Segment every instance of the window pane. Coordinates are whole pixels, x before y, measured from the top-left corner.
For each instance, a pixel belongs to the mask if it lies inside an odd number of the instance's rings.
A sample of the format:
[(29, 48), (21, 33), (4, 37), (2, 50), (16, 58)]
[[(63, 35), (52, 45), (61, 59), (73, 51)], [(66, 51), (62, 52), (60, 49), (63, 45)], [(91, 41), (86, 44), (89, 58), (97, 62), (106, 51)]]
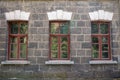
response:
[(26, 37), (21, 37), (20, 39), (20, 43), (26, 43)]
[(102, 37), (102, 43), (107, 43), (108, 42), (108, 38), (106, 37)]
[(11, 51), (10, 58), (16, 58), (17, 56), (17, 44), (11, 44)]
[(67, 44), (62, 44), (61, 49), (63, 51), (67, 51), (68, 48)]
[(106, 24), (101, 24), (100, 27), (100, 33), (104, 34), (108, 34), (108, 25)]
[(62, 52), (61, 57), (64, 58), (68, 58), (68, 56), (67, 52)]
[(51, 23), (50, 27), (51, 25), (51, 32), (52, 34), (59, 33), (59, 23)]
[(98, 43), (98, 37), (92, 37), (92, 43)]
[(92, 44), (92, 50), (94, 51), (98, 51), (99, 49), (99, 45), (97, 44)]
[(58, 41), (57, 37), (52, 37), (51, 40), (51, 50), (54, 51), (58, 51)]
[(102, 52), (102, 58), (108, 58), (108, 52)]
[(26, 58), (26, 51), (22, 52), (20, 52), (20, 58)]
[(68, 22), (66, 23), (61, 23), (60, 26), (60, 33), (63, 34), (68, 34), (69, 27), (68, 29), (69, 25)]
[(52, 58), (57, 58), (58, 56), (58, 52), (52, 52), (51, 54)]
[(26, 48), (27, 48), (26, 44), (20, 44), (20, 58), (26, 58)]
[(99, 54), (98, 52), (94, 51), (92, 51), (92, 57), (94, 58), (98, 58)]
[(16, 23), (12, 23), (11, 26), (11, 34), (18, 34), (18, 24)]
[(68, 42), (68, 38), (66, 37), (61, 37), (61, 43), (67, 43)]
[(102, 51), (108, 51), (108, 44), (102, 44)]
[(17, 43), (17, 37), (11, 37), (10, 40), (11, 38), (10, 42), (13, 43)]
[(28, 25), (26, 23), (22, 23), (20, 27), (20, 34), (26, 34), (28, 30)]
[(92, 27), (91, 30), (93, 34), (95, 34), (100, 33), (98, 31), (99, 29), (97, 25), (98, 24), (92, 24), (91, 27)]

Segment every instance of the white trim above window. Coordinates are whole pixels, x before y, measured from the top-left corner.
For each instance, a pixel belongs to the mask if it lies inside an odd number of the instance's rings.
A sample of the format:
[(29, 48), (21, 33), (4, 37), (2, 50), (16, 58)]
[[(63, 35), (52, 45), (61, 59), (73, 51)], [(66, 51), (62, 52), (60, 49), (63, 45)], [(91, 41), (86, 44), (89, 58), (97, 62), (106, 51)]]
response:
[(72, 12), (69, 12), (61, 10), (58, 10), (50, 12), (47, 13), (49, 21), (50, 20), (71, 20), (72, 14)]
[(6, 20), (27, 20), (28, 22), (30, 14), (29, 12), (28, 12), (17, 10), (9, 12), (7, 12), (5, 14)]
[(98, 10), (98, 11), (89, 12), (89, 14), (91, 21), (99, 20), (112, 21), (113, 15), (113, 13), (111, 12), (106, 11), (102, 10)]

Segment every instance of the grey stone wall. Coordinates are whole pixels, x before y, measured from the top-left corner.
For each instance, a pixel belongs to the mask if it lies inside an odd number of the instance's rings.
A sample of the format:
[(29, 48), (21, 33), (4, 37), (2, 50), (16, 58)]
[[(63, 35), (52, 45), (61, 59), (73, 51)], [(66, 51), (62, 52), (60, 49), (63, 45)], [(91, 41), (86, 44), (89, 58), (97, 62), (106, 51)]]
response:
[[(120, 30), (119, 9), (118, 0), (77, 0), (73, 1), (67, 0), (54, 0), (56, 1), (50, 0), (45, 0), (47, 1), (41, 0), (23, 0), (25, 1), (19, 0), (1, 0), (0, 3), (0, 62), (6, 60), (7, 50), (7, 45), (8, 41), (7, 38), (8, 36), (7, 31), (8, 33), (7, 23), (5, 19), (4, 13), (7, 12), (20, 9), (21, 10), (27, 11), (31, 13), (30, 19), (29, 22), (29, 27), (28, 54), (28, 60), (32, 63), (28, 65), (4, 65), (0, 64), (0, 80), (119, 80), (120, 76), (120, 65), (119, 63), (115, 65), (90, 65), (89, 62), (91, 58), (91, 26), (90, 19), (88, 13), (88, 12), (97, 10), (102, 9), (108, 11), (115, 13), (114, 14), (111, 27), (111, 42), (112, 46), (111, 48), (112, 52), (112, 56), (114, 60), (120, 60)], [(57, 9), (63, 9), (61, 10), (73, 12), (70, 29), (71, 33), (71, 60), (75, 62), (75, 64), (71, 65), (47, 65), (46, 66), (45, 61), (49, 60), (49, 21), (47, 16), (47, 12), (55, 10), (59, 10)]]

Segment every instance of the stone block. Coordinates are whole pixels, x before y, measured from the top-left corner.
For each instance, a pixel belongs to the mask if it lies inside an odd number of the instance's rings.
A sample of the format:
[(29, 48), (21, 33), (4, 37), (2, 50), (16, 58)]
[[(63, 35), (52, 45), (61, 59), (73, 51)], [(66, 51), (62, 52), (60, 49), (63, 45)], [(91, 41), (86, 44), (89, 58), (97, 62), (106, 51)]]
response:
[(49, 57), (49, 48), (46, 50), (42, 50), (42, 51), (41, 55), (44, 56)]
[(89, 18), (88, 14), (84, 15), (81, 15), (81, 20), (89, 20)]
[(81, 28), (83, 34), (91, 34), (91, 28)]
[(0, 42), (5, 42), (7, 39), (6, 35), (0, 35)]
[(37, 72), (39, 68), (39, 66), (37, 65), (27, 65), (25, 66), (24, 67), (25, 72), (26, 71), (30, 71)]
[(6, 49), (7, 48), (7, 44), (5, 43), (0, 43), (0, 49)]
[(71, 34), (81, 34), (81, 28), (71, 28)]
[(48, 49), (49, 48), (49, 44), (45, 43), (39, 43), (39, 48), (42, 49)]
[(34, 21), (34, 27), (43, 27), (43, 21)]
[(30, 42), (28, 46), (30, 48), (37, 48), (38, 46), (39, 45), (35, 42)]
[(37, 28), (37, 34), (46, 34), (45, 28)]
[(29, 29), (30, 33), (31, 34), (37, 34), (37, 28), (31, 28)]
[(32, 20), (38, 20), (38, 14), (31, 14), (32, 18), (31, 16)]
[(85, 42), (87, 43), (82, 43), (82, 48), (91, 48), (91, 43)]
[(28, 62), (29, 60), (31, 64), (37, 64), (37, 60), (36, 57), (32, 56), (34, 57), (28, 57)]
[(5, 56), (6, 55), (6, 51), (4, 50), (0, 50), (0, 56)]
[(42, 55), (41, 52), (41, 50), (35, 50), (34, 56), (39, 57)]
[(112, 42), (112, 47), (114, 48), (118, 48), (119, 47), (118, 42)]
[(39, 14), (38, 17), (39, 20), (47, 20), (47, 15), (45, 14)]
[(49, 60), (47, 59), (49, 58), (42, 57), (38, 57), (36, 58), (37, 60), (37, 64), (45, 64), (45, 61)]
[(0, 34), (7, 34), (7, 29), (5, 28), (0, 28)]
[(84, 35), (77, 35), (77, 41), (84, 41)]
[(85, 21), (78, 21), (77, 23), (77, 27), (85, 27)]
[(85, 55), (85, 50), (77, 50), (77, 56), (82, 57), (84, 56), (85, 58), (86, 53)]

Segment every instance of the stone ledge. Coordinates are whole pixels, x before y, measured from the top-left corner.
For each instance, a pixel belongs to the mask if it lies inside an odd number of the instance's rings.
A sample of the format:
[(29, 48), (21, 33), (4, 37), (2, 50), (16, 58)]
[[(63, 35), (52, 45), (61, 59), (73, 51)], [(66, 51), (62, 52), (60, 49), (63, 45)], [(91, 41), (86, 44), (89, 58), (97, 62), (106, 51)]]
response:
[(117, 64), (118, 62), (117, 61), (109, 60), (92, 60), (88, 62), (90, 63), (88, 64)]
[(57, 65), (61, 64), (68, 65), (74, 64), (74, 61), (66, 60), (48, 60), (50, 61), (46, 61), (45, 64), (50, 65)]
[(5, 60), (7, 61), (3, 61), (0, 63), (4, 65), (7, 64), (30, 64), (30, 61), (22, 60)]

